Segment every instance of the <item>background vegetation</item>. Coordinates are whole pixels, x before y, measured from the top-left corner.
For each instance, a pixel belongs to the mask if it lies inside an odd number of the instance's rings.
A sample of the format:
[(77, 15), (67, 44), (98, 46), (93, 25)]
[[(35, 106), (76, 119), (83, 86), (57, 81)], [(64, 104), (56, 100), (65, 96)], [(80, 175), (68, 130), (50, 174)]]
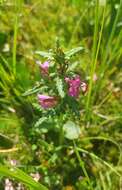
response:
[[(98, 190), (120, 190), (122, 187), (122, 160), (121, 156), (122, 142), (122, 45), (122, 1), (116, 0), (60, 0), (23, 0), (14, 1), (4, 0), (0, 2), (0, 162), (2, 166), (0, 166), (0, 190), (4, 189), (5, 183), (5, 176), (11, 177), (16, 190), (17, 184), (16, 179), (25, 185), (24, 189), (47, 189), (39, 184), (42, 184), (51, 190), (87, 190), (91, 189)], [(79, 73), (88, 84), (88, 90), (86, 95), (81, 97), (82, 108), (80, 111), (80, 116), (79, 120), (81, 132), (80, 136), (76, 139), (65, 139), (62, 145), (58, 143), (59, 133), (48, 123), (43, 123), (41, 119), (40, 108), (35, 94), (26, 97), (24, 93), (36, 86), (41, 77), (39, 69), (36, 64), (36, 60), (45, 61), (45, 58), (35, 54), (35, 51), (48, 51), (55, 48), (56, 40), (58, 36), (62, 49), (67, 51), (75, 47), (83, 47), (84, 51), (73, 57), (72, 62), (76, 73)], [(39, 183), (34, 182), (27, 174), (38, 172), (40, 176)], [(16, 168), (15, 174), (9, 169), (12, 160), (16, 160)], [(74, 121), (74, 117), (69, 119)], [(6, 165), (4, 169), (3, 165)]]

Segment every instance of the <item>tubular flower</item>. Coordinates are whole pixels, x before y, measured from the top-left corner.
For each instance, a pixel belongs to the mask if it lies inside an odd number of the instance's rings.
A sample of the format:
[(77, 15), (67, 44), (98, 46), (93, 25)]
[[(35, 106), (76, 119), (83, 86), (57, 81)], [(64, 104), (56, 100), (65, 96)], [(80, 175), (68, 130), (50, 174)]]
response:
[(49, 72), (49, 62), (47, 61), (45, 61), (42, 65), (38, 60), (37, 63), (39, 66), (41, 70), (41, 74), (44, 76), (47, 76)]
[(57, 101), (56, 97), (44, 95), (38, 94), (38, 100), (40, 105), (45, 109), (52, 108), (56, 106), (57, 102)]
[(76, 78), (71, 79), (67, 77), (66, 76), (65, 80), (69, 87), (68, 91), (68, 95), (74, 97), (78, 98), (77, 97), (79, 96), (81, 84), (81, 80), (79, 75), (75, 77)]

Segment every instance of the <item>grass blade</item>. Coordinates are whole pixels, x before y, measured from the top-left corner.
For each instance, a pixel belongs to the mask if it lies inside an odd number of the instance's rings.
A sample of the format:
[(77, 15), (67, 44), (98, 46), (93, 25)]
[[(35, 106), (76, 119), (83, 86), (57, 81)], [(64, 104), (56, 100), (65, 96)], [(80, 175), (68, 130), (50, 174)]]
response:
[(32, 188), (34, 190), (48, 190), (46, 187), (37, 182), (33, 180), (33, 178), (25, 173), (21, 170), (16, 168), (11, 168), (6, 166), (0, 165), (0, 173), (2, 176), (6, 176), (11, 178), (15, 178), (14, 179), (21, 182), (28, 187)]

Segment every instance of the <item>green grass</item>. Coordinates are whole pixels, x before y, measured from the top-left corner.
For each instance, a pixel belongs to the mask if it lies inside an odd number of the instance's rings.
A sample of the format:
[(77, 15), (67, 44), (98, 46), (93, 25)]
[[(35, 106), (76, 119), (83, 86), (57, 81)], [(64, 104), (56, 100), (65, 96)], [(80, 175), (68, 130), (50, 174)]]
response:
[(12, 178), (14, 178), (19, 181), (26, 185), (28, 187), (34, 190), (36, 189), (39, 190), (47, 190), (47, 188), (40, 184), (36, 182), (29, 176), (22, 171), (16, 168), (11, 168), (3, 166), (0, 166), (0, 171), (1, 175), (6, 176)]
[[(39, 187), (41, 190), (41, 185), (34, 183), (25, 173), (34, 173), (38, 171), (42, 177), (39, 182), (51, 190), (68, 190), (68, 186), (74, 190), (121, 190), (122, 161), (121, 150), (122, 140), (122, 107), (122, 70), (121, 65), (122, 53), (122, 49), (121, 45), (122, 41), (122, 0), (118, 0), (106, 1), (105, 5), (101, 6), (98, 0), (94, 1), (86, 0), (64, 0), (60, 1), (43, 0), (37, 1), (33, 0), (27, 1), (6, 1), (0, 5), (0, 15), (1, 19), (0, 28), (0, 134), (6, 143), (0, 143), (0, 163), (8, 166), (11, 159), (15, 159), (19, 162), (17, 172), (11, 173), (5, 165), (5, 168), (0, 167), (0, 185), (3, 185), (5, 176), (12, 178), (14, 182), (18, 180), (31, 188), (35, 189)], [(84, 52), (72, 58), (72, 62), (77, 64), (76, 71), (88, 84), (88, 93), (83, 97), (81, 97), (81, 114), (79, 119), (68, 118), (80, 123), (81, 135), (72, 146), (72, 143), (64, 138), (62, 128), (59, 136), (58, 131), (58, 127), (53, 131), (50, 123), (50, 131), (46, 133), (34, 128), (35, 124), (41, 115), (35, 94), (27, 97), (23, 95), (27, 90), (33, 88), (36, 83), (40, 80), (40, 73), (38, 67), (34, 61), (38, 58), (42, 63), (45, 59), (41, 58), (34, 54), (35, 51), (47, 51), (55, 46), (56, 37), (58, 37), (65, 52), (75, 47), (84, 47)], [(9, 49), (6, 53), (4, 50), (6, 44), (9, 45)], [(13, 148), (18, 148), (18, 151), (8, 151)], [(94, 82), (94, 74), (98, 76)], [(23, 171), (24, 172), (21, 176), (17, 175)], [(42, 131), (48, 126), (44, 125)], [(65, 114), (61, 120), (65, 119)], [(26, 177), (24, 181), (22, 175)], [(58, 124), (62, 125), (62, 121)], [(10, 142), (12, 139), (12, 146)]]

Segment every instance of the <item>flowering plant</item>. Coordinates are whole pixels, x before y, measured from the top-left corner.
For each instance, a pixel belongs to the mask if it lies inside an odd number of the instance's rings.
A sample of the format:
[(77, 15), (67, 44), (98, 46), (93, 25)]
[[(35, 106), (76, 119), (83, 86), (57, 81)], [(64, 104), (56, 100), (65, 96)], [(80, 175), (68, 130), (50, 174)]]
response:
[[(78, 47), (66, 52), (63, 51), (60, 47), (58, 41), (56, 47), (53, 51), (51, 50), (48, 52), (37, 51), (35, 52), (37, 56), (43, 56), (44, 60), (43, 64), (39, 59), (36, 62), (39, 68), (40, 72), (40, 80), (37, 85), (32, 89), (26, 92), (25, 95), (29, 95), (35, 93), (37, 98), (38, 104), (33, 104), (37, 108), (38, 106), (39, 115), (39, 119), (35, 125), (36, 131), (40, 132), (47, 132), (52, 129), (48, 125), (52, 123), (54, 131), (58, 131), (60, 135), (58, 136), (64, 136), (70, 139), (75, 139), (75, 134), (71, 138), (71, 133), (67, 130), (67, 126), (71, 125), (72, 121), (75, 127), (74, 129), (79, 127), (74, 123), (75, 119), (78, 124), (78, 119), (76, 118), (80, 116), (81, 104), (81, 100), (87, 91), (87, 84), (79, 73), (75, 68), (78, 65), (73, 66), (73, 63), (71, 63), (71, 57), (80, 52), (83, 51), (83, 47)], [(80, 134), (79, 129), (75, 129), (78, 131), (77, 138)], [(62, 141), (61, 138), (63, 137), (59, 137), (60, 141)]]

